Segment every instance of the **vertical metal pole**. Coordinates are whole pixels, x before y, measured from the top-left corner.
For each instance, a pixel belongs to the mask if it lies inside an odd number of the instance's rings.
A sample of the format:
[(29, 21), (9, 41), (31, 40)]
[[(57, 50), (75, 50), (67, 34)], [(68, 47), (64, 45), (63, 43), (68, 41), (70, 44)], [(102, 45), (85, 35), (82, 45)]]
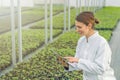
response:
[(102, 8), (101, 3), (102, 5), (102, 0), (99, 0), (100, 4), (99, 2), (100, 8), (101, 9)]
[(106, 0), (102, 0), (102, 8), (104, 5), (104, 1)]
[(85, 11), (85, 0), (82, 0), (83, 6), (83, 11)]
[(22, 62), (22, 33), (21, 28), (22, 28), (21, 15), (21, 0), (18, 0), (18, 40), (19, 52), (19, 62)]
[(82, 12), (82, 1), (80, 0), (79, 1), (80, 13)]
[(99, 6), (99, 9), (101, 9), (101, 4), (102, 0), (99, 0), (99, 4), (98, 2)]
[(99, 10), (100, 4), (100, 0), (97, 0), (97, 10)]
[(97, 7), (97, 10), (99, 10), (99, 3), (100, 5), (99, 0), (97, 0), (97, 5), (96, 3)]
[(47, 0), (43, 0), (46, 2), (44, 2), (45, 6), (45, 44), (49, 43), (48, 42), (48, 29), (46, 28), (48, 27), (47, 23), (48, 25), (47, 20), (48, 20), (47, 17)]
[(86, 11), (88, 11), (88, 0), (86, 0)]
[(84, 11), (87, 11), (87, 0), (85, 0), (85, 5), (84, 3), (85, 6), (83, 7), (85, 7)]
[(104, 0), (103, 3), (103, 7), (105, 7), (106, 1), (107, 0)]
[(66, 32), (66, 5), (67, 1), (65, 0), (64, 0), (64, 32)]
[(78, 15), (78, 6), (79, 8), (78, 4), (79, 6), (78, 2), (80, 1), (76, 0), (76, 15)]
[(92, 1), (94, 0), (90, 0), (90, 11), (92, 11)]
[(99, 0), (95, 0), (95, 2), (96, 8), (95, 6), (96, 10), (97, 12), (97, 6), (98, 8), (97, 1)]
[(97, 3), (98, 1), (99, 0), (95, 0), (96, 10), (97, 12), (98, 7)]
[(103, 0), (101, 0), (101, 9), (103, 6), (102, 5), (104, 4), (102, 4)]
[(89, 5), (90, 9), (89, 7), (90, 11), (92, 11), (92, 0), (90, 0)]
[(1, 9), (3, 6), (3, 0), (1, 0)]
[(101, 0), (101, 7), (102, 9), (102, 4), (103, 0)]
[(86, 11), (86, 0), (82, 0), (84, 1), (84, 11)]
[(95, 1), (93, 0), (91, 0), (91, 10), (93, 13), (94, 6), (93, 2)]
[(102, 4), (103, 0), (101, 0), (101, 6), (102, 8)]
[(103, 0), (98, 0), (99, 8), (101, 7), (101, 1)]
[(51, 43), (53, 39), (53, 35), (52, 31), (53, 33), (52, 29), (53, 31), (53, 25), (52, 16), (53, 12), (52, 14), (53, 10), (52, 12), (53, 8), (53, 0), (50, 0), (50, 41)]
[(94, 3), (95, 0), (93, 0), (92, 3), (93, 7), (92, 8), (93, 12), (95, 12), (95, 3), (94, 5), (95, 1)]
[(16, 53), (15, 50), (16, 52), (15, 47), (15, 20), (14, 15), (15, 17), (14, 10), (14, 1), (12, 0), (10, 0), (11, 4), (11, 28), (12, 40), (12, 64), (15, 65), (16, 63)]
[(89, 7), (90, 7), (89, 4), (90, 0), (87, 0), (87, 10), (89, 11), (90, 10)]
[(96, 10), (96, 0), (94, 0), (94, 14)]
[(70, 0), (68, 0), (68, 29), (70, 32)]
[(104, 1), (105, 0), (102, 0), (102, 6), (103, 8)]

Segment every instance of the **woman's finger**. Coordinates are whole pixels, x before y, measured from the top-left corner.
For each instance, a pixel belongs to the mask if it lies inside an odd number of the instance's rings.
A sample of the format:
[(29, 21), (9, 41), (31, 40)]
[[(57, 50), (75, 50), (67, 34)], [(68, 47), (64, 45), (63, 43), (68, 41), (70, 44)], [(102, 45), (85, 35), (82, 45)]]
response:
[(70, 59), (74, 57), (72, 57), (65, 57), (63, 58)]

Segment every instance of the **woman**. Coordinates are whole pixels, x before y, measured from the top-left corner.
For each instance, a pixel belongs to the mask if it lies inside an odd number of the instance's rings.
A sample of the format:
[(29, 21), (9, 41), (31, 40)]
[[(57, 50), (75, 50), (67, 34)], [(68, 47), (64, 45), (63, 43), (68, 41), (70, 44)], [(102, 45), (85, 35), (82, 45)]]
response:
[[(78, 44), (77, 45), (75, 57), (64, 57), (69, 61), (69, 65), (68, 69), (69, 71), (76, 70), (83, 70), (83, 80), (116, 80), (114, 76), (114, 74), (113, 70), (110, 66), (111, 58), (111, 50), (109, 46), (107, 41), (101, 36), (100, 36), (98, 32), (94, 30), (94, 25), (99, 23), (100, 22), (96, 19), (95, 18), (92, 12), (83, 12), (79, 14), (76, 18), (75, 24), (76, 26), (76, 30), (81, 36), (82, 37), (78, 40)], [(65, 67), (66, 69), (66, 66)]]

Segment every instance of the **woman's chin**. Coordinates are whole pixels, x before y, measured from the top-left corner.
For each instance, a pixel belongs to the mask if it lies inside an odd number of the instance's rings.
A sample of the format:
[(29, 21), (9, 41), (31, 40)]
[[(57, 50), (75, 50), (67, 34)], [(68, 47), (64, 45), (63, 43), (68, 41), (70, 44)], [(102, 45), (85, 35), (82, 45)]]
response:
[(81, 37), (85, 35), (82, 35), (80, 34)]
[(84, 36), (84, 35), (80, 33), (79, 32), (80, 36)]
[(79, 31), (78, 33), (80, 36), (84, 36), (84, 34), (80, 33)]

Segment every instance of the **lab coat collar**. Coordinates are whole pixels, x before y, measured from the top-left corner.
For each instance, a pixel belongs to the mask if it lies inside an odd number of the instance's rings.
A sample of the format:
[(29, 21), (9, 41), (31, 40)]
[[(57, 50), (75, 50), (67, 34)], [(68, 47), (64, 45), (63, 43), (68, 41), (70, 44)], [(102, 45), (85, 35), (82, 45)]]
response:
[(94, 38), (99, 35), (98, 31), (94, 31), (96, 32), (88, 38), (88, 42), (86, 39), (87, 43), (91, 43), (89, 42), (93, 41)]

